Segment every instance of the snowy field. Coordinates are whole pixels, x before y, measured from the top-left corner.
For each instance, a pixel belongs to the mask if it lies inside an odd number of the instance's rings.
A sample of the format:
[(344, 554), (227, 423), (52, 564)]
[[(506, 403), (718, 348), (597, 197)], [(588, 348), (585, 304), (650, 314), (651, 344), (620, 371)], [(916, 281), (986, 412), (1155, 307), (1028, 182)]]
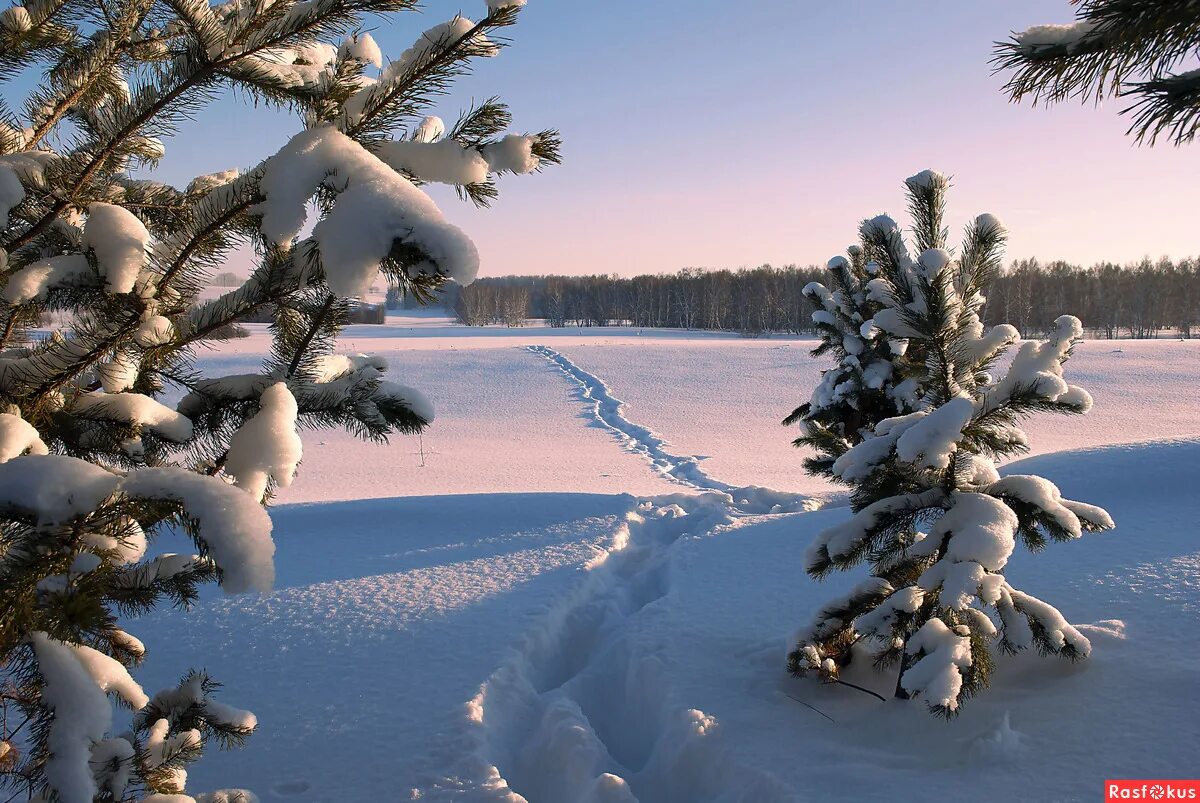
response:
[[(1200, 671), (1193, 658), (1200, 630), (1200, 499), (1194, 490), (1200, 462), (1200, 341), (1085, 341), (1068, 366), (1068, 375), (1094, 393), (1096, 408), (1086, 418), (1038, 418), (1028, 428), (1037, 455), (1019, 467), (1049, 476), (1068, 496), (1104, 504), (1119, 528), (1011, 561), (1011, 575), (1033, 594), (1046, 593), (1095, 643), (1092, 659), (1075, 666), (1037, 656), (1002, 662), (993, 685), (949, 725), (912, 706), (788, 677), (782, 670), (791, 632), (853, 576), (816, 584), (803, 573), (803, 552), (815, 532), (847, 515), (834, 490), (805, 476), (780, 419), (807, 396), (821, 369), (804, 340), (622, 329), (465, 329), (436, 318), (416, 317), (347, 329), (342, 348), (381, 354), (390, 362), (389, 377), (427, 392), (439, 414), (427, 435), (377, 447), (331, 432), (306, 433), (302, 473), (275, 506), (278, 582), (272, 594), (226, 598), (210, 594), (192, 613), (158, 612), (135, 628), (154, 648), (140, 679), (156, 689), (205, 656), (228, 701), (254, 708), (261, 725), (246, 747), (195, 764), (194, 787), (247, 786), (267, 801), (486, 800), (540, 803), (855, 800), (1008, 800), (1017, 782), (1029, 800), (1096, 800), (1106, 777), (1195, 777), (1200, 736)], [(216, 374), (253, 369), (268, 345), (260, 326), (202, 359)]]

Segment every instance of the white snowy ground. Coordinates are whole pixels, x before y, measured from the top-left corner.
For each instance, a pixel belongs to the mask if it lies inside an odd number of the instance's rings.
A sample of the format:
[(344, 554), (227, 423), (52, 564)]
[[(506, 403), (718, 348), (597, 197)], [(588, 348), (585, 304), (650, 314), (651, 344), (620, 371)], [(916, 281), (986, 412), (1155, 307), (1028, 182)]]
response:
[[(1047, 474), (1069, 496), (1106, 505), (1119, 529), (1011, 561), (1013, 580), (1056, 603), (1073, 622), (1089, 624), (1094, 657), (1077, 667), (1034, 656), (1001, 663), (994, 685), (948, 725), (920, 708), (790, 679), (781, 671), (789, 633), (851, 576), (816, 585), (802, 574), (802, 553), (813, 533), (847, 513), (843, 507), (802, 513), (807, 497), (831, 495), (803, 474), (779, 419), (805, 396), (819, 370), (802, 341), (626, 330), (471, 330), (426, 317), (348, 330), (344, 347), (386, 355), (394, 379), (426, 389), (440, 413), (425, 441), (425, 467), (415, 438), (376, 448), (332, 433), (306, 433), (303, 473), (275, 507), (278, 590), (258, 597), (207, 597), (192, 613), (161, 612), (130, 626), (153, 650), (140, 679), (154, 689), (200, 663), (226, 684), (225, 700), (254, 708), (262, 724), (245, 749), (208, 757), (195, 767), (191, 788), (247, 785), (268, 801), (486, 800), (583, 801), (1002, 800), (1016, 788), (1029, 800), (1094, 800), (1105, 777), (1195, 777), (1200, 733), (1200, 669), (1193, 659), (1200, 630), (1200, 500), (1193, 487), (1200, 458), (1200, 343), (1086, 342), (1068, 366), (1097, 399), (1093, 416), (1042, 420), (1029, 427), (1036, 449), (1059, 453), (1032, 458), (1019, 469)], [(260, 359), (267, 342), (258, 331), (204, 359), (217, 372), (247, 370)]]

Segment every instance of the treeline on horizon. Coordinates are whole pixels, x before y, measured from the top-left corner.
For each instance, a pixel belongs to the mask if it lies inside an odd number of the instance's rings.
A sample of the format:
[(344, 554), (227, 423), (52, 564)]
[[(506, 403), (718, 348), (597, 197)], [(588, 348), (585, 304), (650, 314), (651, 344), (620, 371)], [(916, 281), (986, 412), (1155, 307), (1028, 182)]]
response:
[[(464, 325), (522, 325), (532, 317), (555, 327), (623, 325), (646, 328), (673, 328), (740, 332), (749, 336), (773, 333), (801, 334), (812, 331), (811, 314), (815, 307), (801, 291), (811, 281), (828, 282), (825, 268), (765, 265), (737, 270), (682, 269), (676, 273), (627, 277), (611, 275), (571, 276), (514, 276), (483, 278), (464, 288), (449, 284), (442, 290), (443, 302)], [(1085, 267), (1059, 261), (1042, 264), (1035, 259), (1013, 261), (991, 286), (984, 312), (985, 324), (1012, 323), (1025, 337), (1046, 333), (1057, 315), (1068, 312), (1080, 318), (1093, 338), (1152, 338), (1167, 333), (1185, 338), (1200, 330), (1200, 259), (1164, 259), (1121, 265), (1107, 262)]]

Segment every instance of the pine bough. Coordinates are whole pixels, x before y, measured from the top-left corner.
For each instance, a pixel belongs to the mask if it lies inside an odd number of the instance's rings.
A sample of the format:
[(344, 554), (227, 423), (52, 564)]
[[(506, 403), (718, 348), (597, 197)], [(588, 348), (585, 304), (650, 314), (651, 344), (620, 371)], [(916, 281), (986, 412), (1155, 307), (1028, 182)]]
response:
[(996, 43), (993, 60), (997, 72), (1005, 71), (1010, 74), (1004, 89), (1014, 102), (1029, 97), (1033, 103), (1057, 103), (1074, 97), (1098, 103), (1107, 97), (1132, 99), (1120, 113), (1131, 115), (1130, 133), (1140, 142), (1154, 143), (1164, 133), (1176, 146), (1192, 142), (1200, 128), (1200, 70), (1194, 67), (1200, 52), (1200, 7), (1192, 0), (1076, 0), (1075, 20), (1071, 23), (1038, 25), (1012, 34), (1008, 41)]
[[(0, 81), (42, 68), (45, 78), (16, 115), (0, 103), (0, 589), (1, 783), (29, 799), (82, 803), (97, 801), (250, 801), (250, 792), (231, 790), (189, 796), (185, 769), (208, 744), (238, 744), (256, 728), (254, 715), (217, 701), (217, 682), (192, 671), (177, 686), (149, 697), (131, 675), (147, 647), (118, 626), (118, 617), (145, 613), (163, 602), (189, 606), (202, 583), (217, 582), (229, 593), (268, 590), (273, 580), (272, 524), (263, 507), (275, 487), (289, 484), (302, 458), (298, 427), (335, 426), (372, 440), (425, 428), (434, 413), (419, 391), (385, 380), (387, 365), (376, 357), (333, 354), (333, 341), (353, 296), (364, 293), (381, 270), (393, 286), (422, 299), (447, 279), (470, 283), (480, 260), (471, 240), (444, 217), (420, 185), (440, 181), (481, 206), (495, 197), (497, 175), (531, 173), (558, 161), (557, 133), (506, 134), (511, 115), (496, 98), (469, 109), (451, 128), (425, 111), (452, 80), (501, 48), (495, 33), (515, 23), (524, 0), (487, 0), (487, 15), (477, 23), (460, 16), (424, 32), (399, 58), (385, 65), (378, 45), (359, 27), (366, 15), (408, 11), (414, 0), (237, 0), (211, 6), (206, 0), (29, 0), (0, 12)], [(158, 162), (171, 132), (211, 99), (232, 89), (300, 113), (304, 129), (255, 168), (198, 177), (184, 189), (130, 177), (129, 168)], [(273, 351), (257, 375), (205, 376), (194, 367), (193, 352), (243, 317), (272, 312)], [(260, 261), (246, 284), (201, 304), (198, 292), (231, 248), (252, 245)], [(196, 554), (153, 554), (154, 537), (170, 527), (191, 536)], [(114, 736), (113, 704), (133, 709), (132, 731)], [(49, 313), (67, 323), (40, 341), (31, 332)], [(173, 408), (160, 399), (173, 387), (186, 394)], [(299, 235), (313, 208), (320, 216), (308, 237)]]

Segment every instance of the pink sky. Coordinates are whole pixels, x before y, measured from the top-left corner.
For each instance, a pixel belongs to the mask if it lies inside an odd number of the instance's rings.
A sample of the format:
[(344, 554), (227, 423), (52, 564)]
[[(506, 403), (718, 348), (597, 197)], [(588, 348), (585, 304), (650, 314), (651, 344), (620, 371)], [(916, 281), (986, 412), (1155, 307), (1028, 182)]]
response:
[[(562, 121), (567, 163), (529, 180), (507, 180), (495, 208), (481, 214), (448, 205), (447, 213), (474, 235), (484, 256), (484, 274), (528, 273), (659, 272), (687, 266), (734, 267), (748, 265), (822, 262), (854, 240), (858, 220), (886, 210), (903, 222), (902, 179), (929, 166), (954, 176), (950, 221), (954, 230), (980, 211), (997, 214), (1011, 227), (1010, 256), (1085, 262), (1200, 254), (1200, 147), (1135, 147), (1113, 101), (1100, 108), (1071, 104), (1046, 109), (1008, 103), (988, 65), (992, 41), (1031, 24), (1070, 21), (1072, 7), (1063, 0), (1022, 0), (1005, 4), (920, 1), (909, 3), (744, 3), (684, 24), (693, 47), (663, 52), (660, 40), (636, 38), (619, 52), (620, 62), (642, 72), (642, 81), (630, 80), (629, 67), (570, 74), (581, 82), (559, 108), (516, 110), (518, 122), (534, 117), (530, 127)], [(574, 37), (532, 37), (568, 25), (574, 15), (564, 4), (530, 3), (526, 28), (502, 60), (528, 47), (550, 64), (571, 59), (582, 43)], [(542, 79), (536, 72), (519, 75), (522, 85)], [(663, 9), (628, 13), (670, 17)]]
[[(722, 267), (823, 262), (855, 239), (858, 220), (887, 210), (903, 222), (902, 180), (929, 166), (954, 176), (950, 221), (954, 228), (984, 210), (1000, 216), (1011, 228), (1010, 256), (1082, 262), (1200, 254), (1200, 145), (1136, 147), (1114, 102), (1100, 108), (1073, 104), (1046, 109), (1008, 103), (989, 67), (993, 41), (1034, 24), (1070, 21), (1074, 7), (1066, 0), (888, 0), (743, 0), (616, 0), (600, 4), (561, 0), (530, 0), (506, 52), (483, 63), (432, 111), (450, 120), (472, 100), (498, 94), (512, 106), (517, 131), (561, 128), (566, 164), (532, 177), (507, 177), (493, 209), (478, 211), (440, 187), (433, 192), (449, 218), (475, 237), (483, 258), (482, 274), (667, 272), (687, 266)], [(248, 115), (224, 100), (169, 144), (165, 178), (182, 184), (197, 174), (253, 163), (278, 149), (298, 123), (284, 115)], [(424, 29), (461, 11), (479, 13), (484, 0), (427, 0), (423, 14), (402, 14), (371, 29), (387, 55), (395, 56)]]

